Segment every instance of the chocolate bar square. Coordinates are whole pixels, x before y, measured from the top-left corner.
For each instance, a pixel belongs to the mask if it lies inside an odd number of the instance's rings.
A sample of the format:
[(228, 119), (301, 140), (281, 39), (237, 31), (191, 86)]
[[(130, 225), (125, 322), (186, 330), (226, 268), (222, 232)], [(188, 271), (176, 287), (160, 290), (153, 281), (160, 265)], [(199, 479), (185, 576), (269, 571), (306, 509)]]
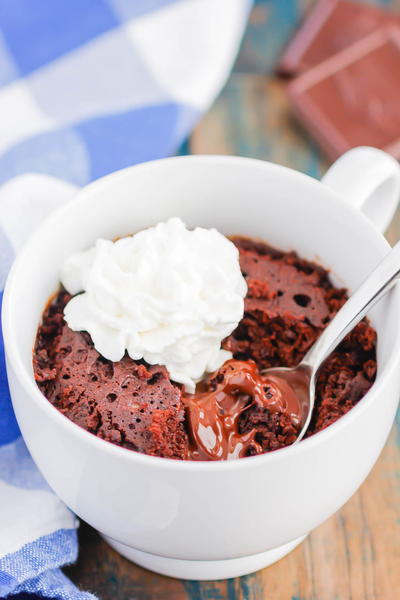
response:
[(335, 159), (350, 148), (361, 145), (368, 145), (381, 148), (400, 160), (400, 26), (385, 26), (294, 79), (288, 86), (288, 93), (297, 115), (330, 158)]
[(314, 66), (383, 26), (390, 24), (396, 24), (400, 26), (400, 16), (385, 10), (373, 6), (345, 0), (320, 0), (311, 11), (290, 43), (283, 55), (278, 66), (278, 71), (283, 74), (290, 75), (297, 74), (309, 68)]

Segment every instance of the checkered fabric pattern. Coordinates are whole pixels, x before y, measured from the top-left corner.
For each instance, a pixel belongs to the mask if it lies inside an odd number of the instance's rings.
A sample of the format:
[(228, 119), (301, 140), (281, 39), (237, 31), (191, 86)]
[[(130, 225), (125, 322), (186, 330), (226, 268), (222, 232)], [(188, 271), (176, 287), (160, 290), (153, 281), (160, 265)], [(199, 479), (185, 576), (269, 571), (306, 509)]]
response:
[[(173, 154), (218, 93), (228, 74), (239, 46), (250, 4), (248, 0), (0, 0), (0, 186), (0, 290), (3, 290), (8, 270), (19, 247), (39, 222), (55, 208), (72, 197), (80, 186), (100, 176), (135, 163)], [(11, 407), (5, 371), (3, 346), (0, 335), (0, 598), (33, 594), (39, 597), (66, 599), (93, 598), (90, 593), (79, 592), (58, 568), (74, 561), (77, 555), (76, 518), (51, 491), (36, 468), (23, 442)]]

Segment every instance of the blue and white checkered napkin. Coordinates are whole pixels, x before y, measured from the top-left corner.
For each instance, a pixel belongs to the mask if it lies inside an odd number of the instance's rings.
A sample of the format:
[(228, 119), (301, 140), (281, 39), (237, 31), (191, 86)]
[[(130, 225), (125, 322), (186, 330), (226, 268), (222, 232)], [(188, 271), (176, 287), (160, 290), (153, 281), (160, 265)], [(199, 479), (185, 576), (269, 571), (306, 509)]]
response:
[[(169, 155), (177, 149), (201, 114), (207, 109), (227, 77), (240, 42), (250, 4), (248, 0), (60, 0), (0, 0), (0, 185), (0, 291), (4, 288), (5, 279), (16, 251), (39, 221), (75, 193), (77, 188), (93, 179), (131, 164)], [(25, 592), (56, 599), (94, 598), (91, 594), (79, 592), (58, 568), (74, 561), (77, 554), (76, 519), (47, 486), (33, 463), (21, 438), (10, 403), (5, 371), (3, 346), (0, 342), (0, 598)]]

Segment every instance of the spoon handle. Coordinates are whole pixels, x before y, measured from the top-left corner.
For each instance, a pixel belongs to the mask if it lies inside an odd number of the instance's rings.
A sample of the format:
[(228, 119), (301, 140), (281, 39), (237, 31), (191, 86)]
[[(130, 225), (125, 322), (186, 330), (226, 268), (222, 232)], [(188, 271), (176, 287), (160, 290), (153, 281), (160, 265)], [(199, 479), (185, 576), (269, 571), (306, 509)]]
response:
[(338, 312), (303, 359), (302, 363), (310, 367), (314, 373), (322, 363), (353, 328), (397, 281), (400, 274), (400, 240), (388, 253), (369, 276), (365, 279), (358, 289), (354, 292)]

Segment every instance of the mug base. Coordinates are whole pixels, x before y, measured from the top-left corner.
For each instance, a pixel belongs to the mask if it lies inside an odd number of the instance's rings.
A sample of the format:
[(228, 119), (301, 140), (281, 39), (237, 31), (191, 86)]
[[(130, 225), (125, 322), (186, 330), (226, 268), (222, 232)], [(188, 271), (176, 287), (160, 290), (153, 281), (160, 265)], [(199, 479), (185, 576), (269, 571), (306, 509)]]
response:
[(303, 536), (281, 546), (269, 550), (265, 552), (233, 559), (205, 561), (199, 560), (183, 560), (164, 557), (140, 551), (134, 548), (116, 541), (102, 534), (106, 542), (119, 553), (126, 558), (142, 567), (159, 574), (181, 579), (196, 580), (219, 580), (242, 576), (252, 573), (273, 564), (289, 553), (308, 536)]

